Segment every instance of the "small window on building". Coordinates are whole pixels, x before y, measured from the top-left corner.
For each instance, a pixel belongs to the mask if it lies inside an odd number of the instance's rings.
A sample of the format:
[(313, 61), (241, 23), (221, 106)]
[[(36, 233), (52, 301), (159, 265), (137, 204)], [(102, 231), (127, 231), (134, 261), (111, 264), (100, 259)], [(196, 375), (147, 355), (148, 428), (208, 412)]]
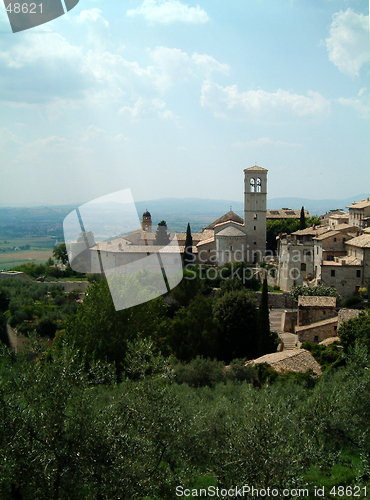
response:
[(254, 230), (256, 230), (256, 226), (254, 226)]
[(255, 179), (253, 178), (251, 178), (250, 183), (250, 192), (255, 192)]
[(338, 241), (337, 240), (335, 236), (334, 238), (334, 242)]
[(254, 244), (255, 245), (258, 243), (255, 241)]
[(314, 338), (314, 342), (317, 343), (318, 343), (318, 335), (315, 335)]
[(254, 214), (254, 219), (257, 220), (257, 214)]
[(316, 252), (318, 255), (319, 251), (319, 248), (317, 246), (316, 248)]
[(233, 251), (233, 247), (234, 246), (230, 245), (230, 251)]
[(335, 277), (335, 271), (333, 268), (331, 271), (331, 277)]
[(361, 277), (361, 270), (357, 269), (359, 270), (356, 270), (356, 277), (359, 278)]
[(305, 263), (301, 263), (301, 271), (306, 271), (306, 264)]

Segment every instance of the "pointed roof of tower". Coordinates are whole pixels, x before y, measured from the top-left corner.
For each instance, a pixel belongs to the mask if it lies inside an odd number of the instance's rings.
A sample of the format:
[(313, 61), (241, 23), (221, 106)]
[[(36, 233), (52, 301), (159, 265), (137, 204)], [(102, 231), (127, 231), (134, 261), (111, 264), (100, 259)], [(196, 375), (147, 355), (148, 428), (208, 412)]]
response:
[(267, 172), (268, 170), (263, 168), (256, 165), (254, 166), (243, 170), (245, 171), (243, 172), (248, 171), (260, 171)]

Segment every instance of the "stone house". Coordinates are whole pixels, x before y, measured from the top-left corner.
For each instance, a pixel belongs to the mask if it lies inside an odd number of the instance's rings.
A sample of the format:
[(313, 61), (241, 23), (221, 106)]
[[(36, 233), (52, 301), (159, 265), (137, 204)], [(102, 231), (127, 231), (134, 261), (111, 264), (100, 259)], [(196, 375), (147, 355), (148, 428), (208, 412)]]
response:
[(318, 296), (299, 296), (298, 301), (298, 311), (297, 326), (302, 326), (307, 325), (336, 316), (336, 297)]
[(328, 224), (330, 228), (335, 229), (340, 225), (345, 224), (349, 224), (349, 214), (345, 212), (339, 213), (336, 213), (336, 212), (331, 215), (329, 215), (328, 220)]
[(288, 350), (264, 355), (252, 361), (247, 362), (247, 364), (253, 364), (267, 363), (276, 371), (282, 373), (289, 371), (304, 373), (311, 370), (317, 375), (321, 375), (322, 373), (320, 365), (315, 359), (310, 352), (304, 349), (292, 349)]
[[(349, 218), (349, 214), (343, 210), (339, 209), (332, 211), (320, 216), (322, 226), (326, 226), (330, 225), (329, 218), (333, 221), (335, 220), (335, 216), (343, 217), (345, 218)], [(342, 221), (345, 222), (345, 220)]]
[(290, 235), (280, 235), (278, 242), (278, 255), (279, 259), (278, 276), (278, 284), (282, 290), (289, 290), (294, 286), (305, 284), (312, 284), (316, 285), (322, 283), (322, 266), (327, 261), (332, 262), (338, 257), (347, 255), (347, 249), (346, 243), (359, 233), (359, 228), (345, 224), (338, 224), (334, 229), (328, 226), (315, 226), (294, 232)]
[(350, 209), (349, 210), (349, 224), (357, 226), (361, 229), (363, 229), (370, 226), (370, 198), (356, 202), (346, 208)]
[(330, 229), (329, 226), (327, 231), (313, 238), (314, 246), (313, 254), (314, 256), (314, 277), (317, 283), (321, 278), (321, 267), (324, 261), (332, 262), (337, 257), (347, 256), (347, 251), (346, 242), (358, 235), (358, 228), (355, 226), (350, 226), (346, 224), (336, 225), (336, 229)]
[(301, 343), (306, 342), (310, 342), (319, 343), (329, 338), (335, 337), (337, 334), (337, 326), (338, 320), (335, 316), (334, 318), (329, 318), (325, 320), (319, 321), (309, 325), (299, 326), (295, 327), (295, 332), (298, 336), (298, 341)]
[(292, 286), (302, 285), (303, 282), (314, 277), (314, 238), (322, 234), (327, 232), (327, 227), (317, 226), (313, 226), (303, 230), (299, 230), (289, 235), (283, 234), (278, 237), (278, 284), (282, 290), (290, 290)]
[(298, 303), (297, 325), (294, 332), (298, 335), (298, 341), (303, 342), (308, 341), (318, 343), (328, 338), (336, 336), (338, 319), (336, 312), (336, 297), (314, 296), (299, 296)]
[(369, 289), (370, 275), (370, 233), (364, 233), (364, 234), (348, 240), (345, 243), (347, 250), (346, 255), (342, 257), (335, 257), (334, 262), (326, 261), (323, 262), (321, 268), (321, 275), (319, 283), (325, 286), (334, 286), (343, 299), (358, 294), (360, 288), (365, 288)]

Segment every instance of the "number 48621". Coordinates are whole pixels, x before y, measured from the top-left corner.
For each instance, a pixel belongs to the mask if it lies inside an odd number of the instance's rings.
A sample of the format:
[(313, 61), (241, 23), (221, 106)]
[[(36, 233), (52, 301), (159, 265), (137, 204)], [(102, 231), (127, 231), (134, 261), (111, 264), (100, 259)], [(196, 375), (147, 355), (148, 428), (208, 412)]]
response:
[[(329, 491), (330, 495), (336, 495), (340, 497), (346, 496), (347, 497), (357, 497), (366, 498), (366, 486), (361, 488), (359, 487), (361, 486), (349, 486), (345, 487), (343, 486), (339, 486), (335, 487), (335, 486)], [(363, 493), (364, 497), (360, 495)]]
[[(14, 3), (13, 5), (11, 1), (6, 8), (6, 12), (12, 13), (12, 12), (16, 14), (19, 13), (42, 13), (42, 3), (38, 4), (34, 3), (27, 4), (29, 3)], [(39, 10), (36, 9), (39, 8)]]

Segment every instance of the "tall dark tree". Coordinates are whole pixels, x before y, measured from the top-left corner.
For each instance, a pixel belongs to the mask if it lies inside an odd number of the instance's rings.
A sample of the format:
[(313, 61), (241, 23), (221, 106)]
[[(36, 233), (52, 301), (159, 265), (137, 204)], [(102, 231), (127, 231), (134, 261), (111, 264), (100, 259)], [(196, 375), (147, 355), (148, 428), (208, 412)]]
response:
[(193, 241), (189, 222), (187, 226), (185, 245), (184, 254), (184, 267), (188, 264), (192, 264), (194, 261), (192, 250)]
[(217, 358), (228, 363), (232, 360), (238, 358), (244, 358), (251, 359), (255, 358), (257, 353), (256, 344), (256, 300), (253, 294), (245, 289), (239, 290), (232, 290), (214, 299), (213, 308), (214, 318), (219, 330), (219, 352)]
[(68, 263), (68, 255), (65, 242), (59, 245), (53, 250), (53, 257), (58, 261), (65, 265)]
[(166, 221), (162, 220), (158, 225), (155, 236), (155, 241), (153, 242), (157, 245), (165, 246), (166, 245), (170, 242), (170, 238), (167, 232), (167, 226)]
[(300, 216), (300, 230), (302, 230), (306, 228), (306, 221), (304, 208), (302, 205)]
[(257, 324), (257, 341), (258, 355), (261, 356), (268, 353), (274, 352), (276, 348), (274, 336), (270, 330), (269, 308), (268, 301), (268, 290), (267, 277), (265, 276), (263, 284), (261, 299), (258, 311)]

